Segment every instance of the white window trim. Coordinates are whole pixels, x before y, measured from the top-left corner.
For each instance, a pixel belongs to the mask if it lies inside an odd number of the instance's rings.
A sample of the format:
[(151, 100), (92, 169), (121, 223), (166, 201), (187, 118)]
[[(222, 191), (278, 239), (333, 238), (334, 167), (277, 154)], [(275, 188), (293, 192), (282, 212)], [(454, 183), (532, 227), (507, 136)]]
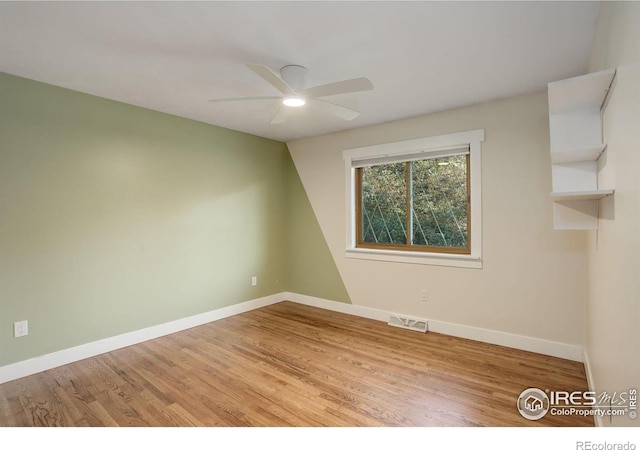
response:
[[(481, 179), (481, 144), (484, 140), (484, 129), (468, 131), (382, 144), (343, 150), (343, 158), (345, 162), (346, 210), (346, 257), (351, 258), (404, 263), (423, 264), (469, 268), (482, 268), (482, 202)], [(356, 195), (355, 168), (361, 160), (376, 158), (405, 156), (409, 158), (422, 154), (426, 154), (457, 146), (469, 146), (470, 156), (471, 237), (471, 250), (469, 255), (464, 255), (424, 252), (356, 248), (356, 222), (355, 211)]]

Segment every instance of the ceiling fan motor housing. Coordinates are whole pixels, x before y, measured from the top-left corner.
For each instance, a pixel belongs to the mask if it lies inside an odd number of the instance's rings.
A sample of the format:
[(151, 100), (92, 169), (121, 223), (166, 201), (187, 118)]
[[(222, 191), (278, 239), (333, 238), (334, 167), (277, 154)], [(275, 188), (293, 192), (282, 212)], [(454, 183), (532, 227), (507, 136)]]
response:
[(298, 92), (304, 89), (306, 85), (306, 80), (307, 70), (305, 67), (297, 65), (288, 65), (280, 68), (280, 74), (282, 79), (297, 92)]

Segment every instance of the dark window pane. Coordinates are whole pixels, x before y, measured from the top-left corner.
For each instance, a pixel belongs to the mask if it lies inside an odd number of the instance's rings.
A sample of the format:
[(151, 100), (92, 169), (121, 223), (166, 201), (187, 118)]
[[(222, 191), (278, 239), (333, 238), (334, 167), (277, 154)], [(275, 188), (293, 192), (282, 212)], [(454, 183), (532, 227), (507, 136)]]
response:
[(416, 245), (464, 248), (467, 244), (467, 216), (468, 212), (467, 177), (467, 155), (459, 155), (434, 159), (415, 161), (411, 163), (412, 179), (412, 199), (413, 209), (412, 244)]
[(406, 244), (407, 240), (406, 225), (406, 200), (407, 190), (405, 176), (406, 163), (398, 163), (361, 168), (362, 190), (362, 215), (361, 220), (363, 241), (369, 243), (392, 244)]

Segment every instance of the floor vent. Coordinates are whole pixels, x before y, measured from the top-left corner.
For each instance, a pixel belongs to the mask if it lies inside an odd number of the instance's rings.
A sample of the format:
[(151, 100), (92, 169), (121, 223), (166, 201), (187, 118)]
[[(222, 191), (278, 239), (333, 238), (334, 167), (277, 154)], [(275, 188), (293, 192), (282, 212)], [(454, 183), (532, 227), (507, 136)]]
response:
[(426, 332), (428, 329), (428, 324), (426, 320), (413, 319), (399, 316), (391, 315), (388, 322), (389, 325), (393, 326), (407, 329), (422, 332)]

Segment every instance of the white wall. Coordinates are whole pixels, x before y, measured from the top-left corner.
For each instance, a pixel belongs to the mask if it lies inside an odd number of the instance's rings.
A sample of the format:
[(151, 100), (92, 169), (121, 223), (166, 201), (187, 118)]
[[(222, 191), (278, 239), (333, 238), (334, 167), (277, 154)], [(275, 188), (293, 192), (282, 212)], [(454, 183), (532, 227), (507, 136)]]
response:
[[(490, 103), (288, 143), (292, 157), (353, 304), (447, 322), (499, 331), (581, 346), (584, 338), (586, 283), (585, 233), (553, 231), (550, 199), (551, 179), (547, 98), (545, 92)], [(345, 198), (343, 149), (469, 130), (485, 128), (485, 141), (482, 147), (484, 269), (468, 269), (347, 259), (345, 255)], [(420, 302), (421, 289), (429, 290), (429, 302)]]
[[(590, 364), (592, 386), (596, 391), (619, 392), (633, 388), (640, 389), (640, 239), (640, 81), (640, 2), (602, 2), (591, 57), (590, 72), (616, 66), (617, 74), (603, 111), (603, 135), (608, 147), (600, 163), (599, 186), (615, 188), (615, 195), (600, 202), (601, 217), (599, 230), (588, 234), (588, 288), (586, 350)], [(625, 416), (602, 421), (602, 425), (640, 425), (640, 418), (632, 420)]]

